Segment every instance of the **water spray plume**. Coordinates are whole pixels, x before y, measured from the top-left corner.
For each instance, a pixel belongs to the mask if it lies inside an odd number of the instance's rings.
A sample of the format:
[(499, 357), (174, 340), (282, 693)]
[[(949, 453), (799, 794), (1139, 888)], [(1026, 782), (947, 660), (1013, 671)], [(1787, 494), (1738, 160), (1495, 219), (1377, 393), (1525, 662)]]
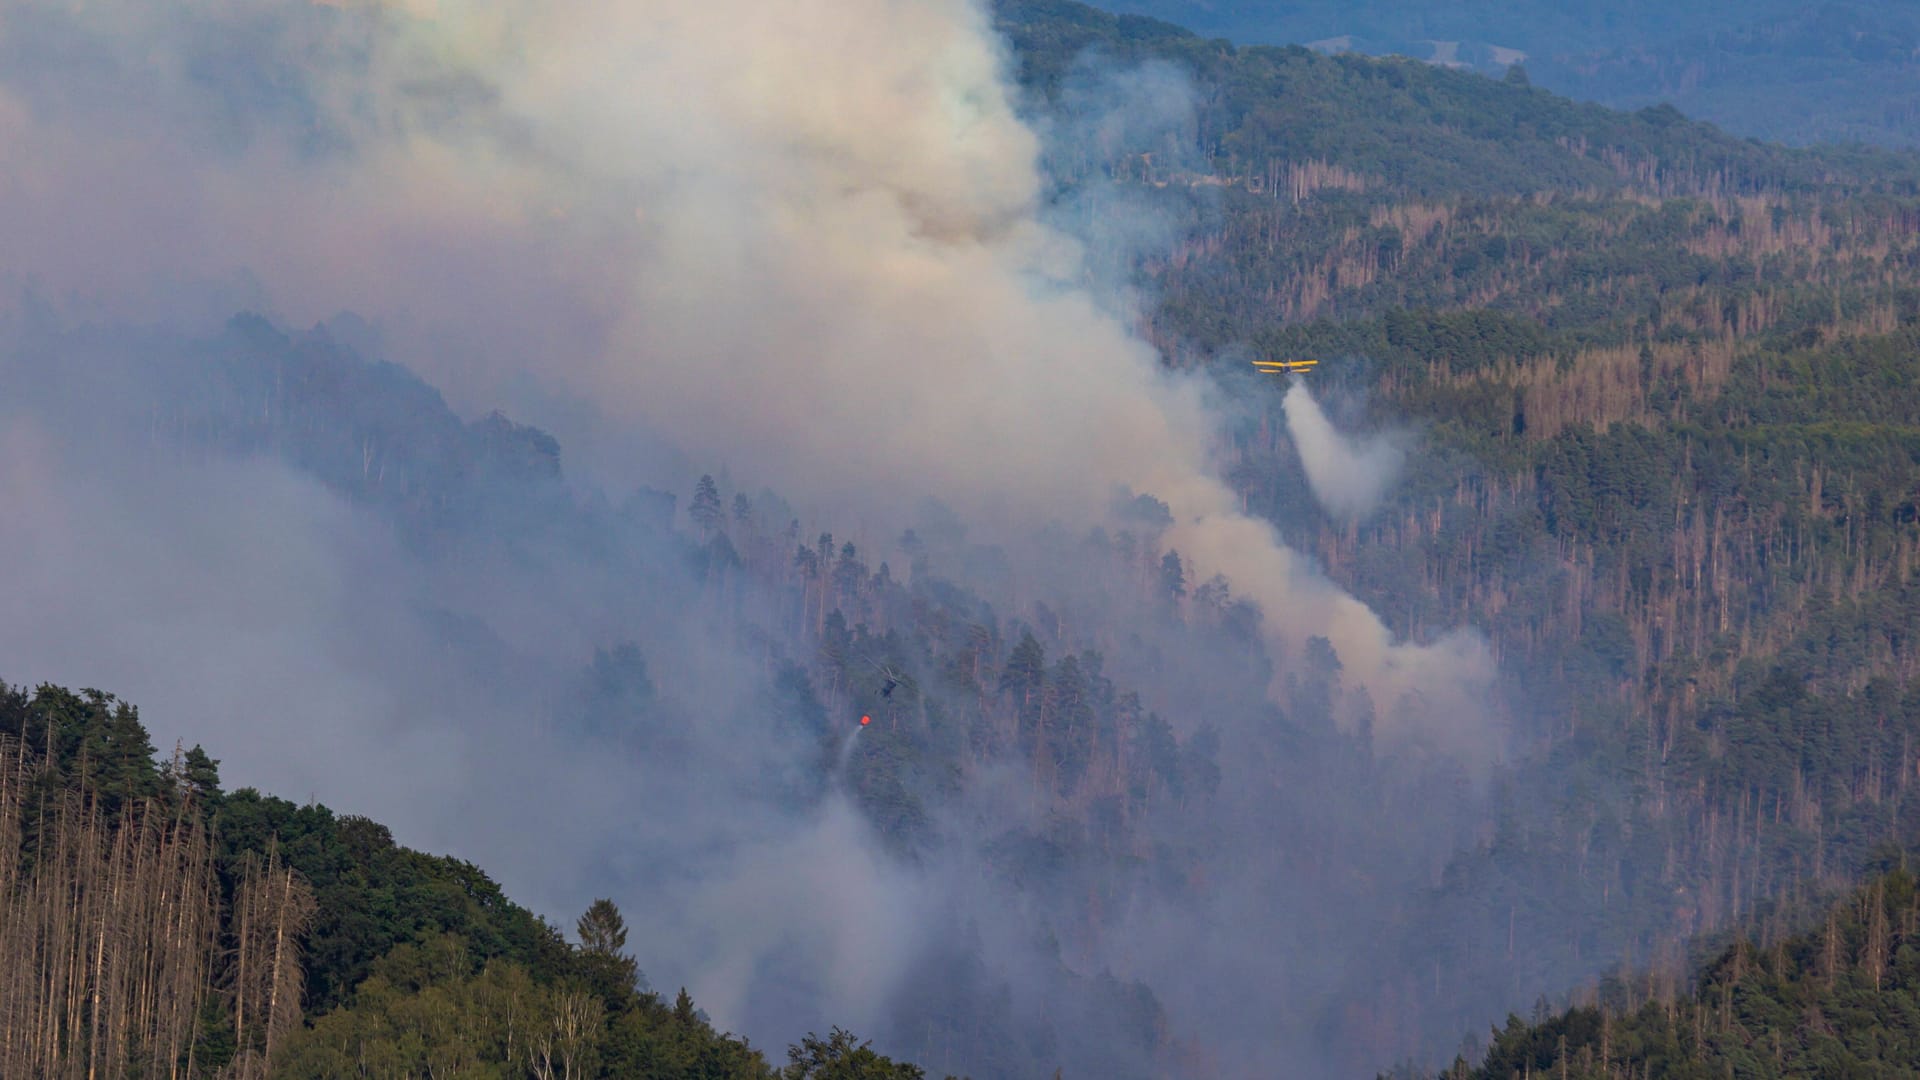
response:
[(1344, 435), (1335, 427), (1305, 384), (1296, 383), (1286, 392), (1282, 406), (1291, 435), (1315, 498), (1328, 512), (1341, 517), (1359, 517), (1373, 510), (1397, 475), (1405, 454), (1401, 446), (1390, 437), (1356, 438)]

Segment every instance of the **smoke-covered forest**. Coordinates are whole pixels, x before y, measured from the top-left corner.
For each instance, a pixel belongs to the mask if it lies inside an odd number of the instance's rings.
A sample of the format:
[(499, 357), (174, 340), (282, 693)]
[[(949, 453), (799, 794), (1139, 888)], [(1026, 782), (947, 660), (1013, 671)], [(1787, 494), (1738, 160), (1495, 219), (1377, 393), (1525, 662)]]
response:
[[(1920, 524), (1920, 157), (1861, 149), (1794, 150), (1733, 138), (1666, 108), (1616, 113), (1525, 85), (1403, 60), (1242, 47), (1059, 0), (867, 0), (769, 13), (742, 0), (596, 11), (594, 5), (177, 5), (16, 0), (0, 28), (1, 226), (0, 560), (0, 750), (0, 1074), (143, 1076), (1361, 1076), (1384, 1073), (1822, 1072), (1909, 1060), (1916, 821)], [(1318, 359), (1303, 375), (1256, 374), (1252, 359)]]

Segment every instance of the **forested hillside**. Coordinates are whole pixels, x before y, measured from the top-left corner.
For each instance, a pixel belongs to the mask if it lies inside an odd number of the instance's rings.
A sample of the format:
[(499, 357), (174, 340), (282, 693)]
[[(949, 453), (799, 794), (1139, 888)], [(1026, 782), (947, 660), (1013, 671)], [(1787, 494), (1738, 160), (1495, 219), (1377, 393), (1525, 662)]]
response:
[[(1913, 844), (1920, 694), (1914, 686), (1920, 540), (1920, 348), (1919, 204), (1908, 159), (1793, 152), (1735, 141), (1668, 111), (1608, 114), (1531, 89), (1407, 62), (1323, 57), (1295, 49), (1234, 49), (1082, 8), (1002, 5), (1031, 86), (1046, 95), (1076, 49), (1171, 60), (1193, 74), (1196, 126), (1082, 165), (1089, 182), (1127, 184), (1187, 226), (1175, 251), (1145, 259), (1156, 337), (1178, 364), (1211, 364), (1251, 407), (1228, 456), (1239, 490), (1330, 569), (1414, 636), (1467, 620), (1490, 632), (1514, 687), (1515, 753), (1476, 851), (1454, 860), (1429, 898), (1438, 925), (1478, 925), (1443, 966), (1516, 987), (1623, 948), (1681, 978), (1687, 936), (1736, 923), (1755, 906), (1852, 880), (1878, 843)], [(1309, 382), (1360, 425), (1414, 424), (1425, 443), (1389, 504), (1361, 521), (1326, 515), (1305, 491), (1272, 387), (1238, 375), (1247, 355), (1322, 358)], [(1191, 172), (1151, 172), (1150, 155), (1185, 137)], [(1264, 86), (1276, 141), (1260, 143), (1248, 85)]]
[(223, 792), (216, 763), (198, 746), (159, 762), (133, 707), (101, 692), (0, 687), (0, 993), (0, 1072), (8, 1076), (373, 1077), (420, 1076), (738, 1078), (849, 1076), (911, 1080), (924, 1074), (874, 1054), (842, 1031), (800, 1041), (781, 1071), (741, 1040), (716, 1032), (682, 989), (671, 1005), (645, 985), (617, 905), (600, 899), (578, 920), (578, 944), (509, 900), (477, 866), (402, 849), (379, 823), (244, 790)]

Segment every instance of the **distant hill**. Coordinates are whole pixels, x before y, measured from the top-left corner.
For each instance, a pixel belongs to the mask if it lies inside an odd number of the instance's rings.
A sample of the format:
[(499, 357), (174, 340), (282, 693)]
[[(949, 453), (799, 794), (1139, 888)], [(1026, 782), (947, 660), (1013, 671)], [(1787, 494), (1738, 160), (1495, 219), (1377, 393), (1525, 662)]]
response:
[[(1049, 99), (1069, 81), (1086, 78), (1090, 57), (1117, 65), (1162, 59), (1188, 73), (1197, 88), (1195, 132), (1186, 165), (1245, 185), (1353, 186), (1330, 176), (1287, 179), (1284, 168), (1321, 160), (1365, 177), (1374, 190), (1415, 194), (1516, 194), (1552, 189), (1569, 192), (1634, 188), (1653, 195), (1731, 193), (1911, 182), (1920, 175), (1915, 159), (1879, 151), (1829, 149), (1807, 154), (1736, 137), (1663, 106), (1628, 113), (1409, 59), (1375, 59), (1356, 54), (1326, 55), (1300, 47), (1234, 46), (1149, 17), (1115, 15), (1066, 0), (1003, 0), (995, 6), (999, 26), (1012, 42), (1021, 82)], [(1178, 171), (1162, 144), (1151, 148), (1156, 151), (1152, 169)]]
[(1883, 4), (1803, 4), (1769, 0), (1743, 5), (1658, 5), (1611, 0), (1555, 5), (1478, 0), (1442, 5), (1383, 0), (1342, 3), (1325, 0), (1283, 5), (1251, 0), (1110, 0), (1104, 8), (1176, 21), (1204, 35), (1249, 44), (1302, 44), (1323, 50), (1402, 55), (1499, 76), (1518, 61), (1537, 85), (1623, 109), (1665, 103), (1742, 135), (1796, 144), (1856, 141), (1908, 147), (1920, 140), (1920, 5), (1907, 0)]

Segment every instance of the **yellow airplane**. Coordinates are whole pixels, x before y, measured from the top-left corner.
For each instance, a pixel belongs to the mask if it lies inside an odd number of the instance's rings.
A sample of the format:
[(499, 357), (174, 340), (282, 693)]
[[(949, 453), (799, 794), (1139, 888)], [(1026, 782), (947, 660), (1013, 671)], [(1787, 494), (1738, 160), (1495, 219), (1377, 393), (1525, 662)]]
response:
[(1305, 360), (1253, 360), (1252, 365), (1260, 372), (1273, 374), (1302, 373), (1314, 367), (1320, 362), (1316, 358)]

